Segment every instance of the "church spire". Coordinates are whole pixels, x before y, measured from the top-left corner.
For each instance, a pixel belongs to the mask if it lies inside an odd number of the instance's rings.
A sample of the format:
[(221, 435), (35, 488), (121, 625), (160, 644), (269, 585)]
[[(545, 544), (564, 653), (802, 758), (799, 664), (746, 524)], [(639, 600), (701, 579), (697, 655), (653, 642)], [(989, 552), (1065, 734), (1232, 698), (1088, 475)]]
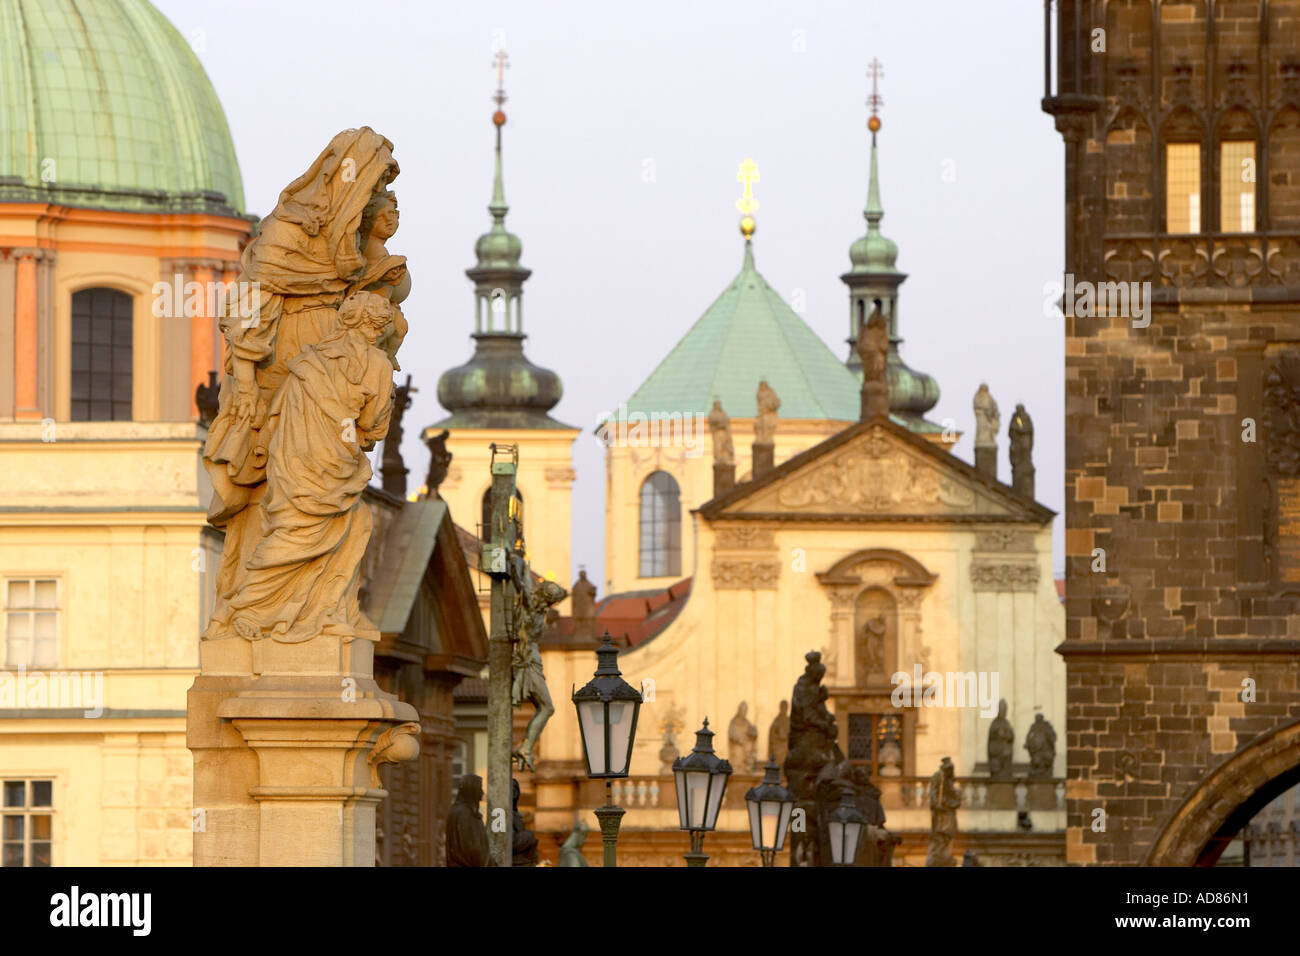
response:
[(851, 270), (840, 277), (850, 290), (850, 319), (849, 354), (845, 364), (857, 374), (861, 375), (861, 365), (855, 346), (860, 330), (875, 309), (879, 308), (887, 321), (889, 338), (887, 373), (891, 414), (919, 423), (924, 413), (937, 403), (940, 391), (933, 377), (910, 369), (900, 360), (899, 349), (898, 291), (906, 275), (896, 268), (898, 246), (880, 232), (880, 223), (884, 213), (880, 189), (877, 138), (882, 126), (878, 113), (884, 101), (879, 93), (879, 80), (884, 75), (880, 62), (873, 58), (868, 72), (871, 82), (871, 93), (866, 102), (871, 110), (867, 125), (871, 137), (868, 196), (864, 213), (868, 232), (852, 244), (849, 251)]
[(502, 134), (505, 123), (504, 70), (510, 65), (505, 50), (498, 50), (493, 60), (498, 82), (493, 98), (497, 106), (491, 119), (495, 128), (494, 179), (489, 209), (493, 225), (475, 242), (477, 264), (465, 272), (475, 285), (475, 354), (467, 364), (444, 372), (438, 384), (438, 402), (452, 414), (433, 428), (564, 428), (546, 413), (560, 401), (563, 391), (558, 374), (533, 365), (523, 353), (522, 286), (532, 272), (520, 264), (522, 242), (505, 228), (507, 209), (503, 186)]

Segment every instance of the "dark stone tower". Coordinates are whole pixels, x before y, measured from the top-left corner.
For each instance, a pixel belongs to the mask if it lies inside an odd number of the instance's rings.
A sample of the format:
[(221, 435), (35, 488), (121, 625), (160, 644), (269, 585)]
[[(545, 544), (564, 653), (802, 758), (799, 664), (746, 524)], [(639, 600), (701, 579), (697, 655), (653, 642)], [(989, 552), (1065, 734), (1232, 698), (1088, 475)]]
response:
[(1044, 110), (1053, 116), (1066, 147), (1065, 212), (1067, 639), (1060, 649), (1067, 663), (1068, 855), (1073, 864), (1211, 864), (1254, 812), (1300, 779), (1300, 437), (1300, 58), (1300, 0), (1057, 0), (1055, 50), (1047, 6)]

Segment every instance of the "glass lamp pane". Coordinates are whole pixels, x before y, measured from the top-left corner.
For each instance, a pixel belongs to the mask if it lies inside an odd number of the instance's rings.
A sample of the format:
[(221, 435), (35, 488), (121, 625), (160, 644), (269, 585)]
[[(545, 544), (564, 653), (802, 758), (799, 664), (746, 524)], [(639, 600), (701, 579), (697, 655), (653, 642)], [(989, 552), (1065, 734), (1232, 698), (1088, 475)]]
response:
[(761, 806), (762, 830), (763, 847), (769, 849), (776, 849), (777, 829), (781, 806), (780, 802), (768, 800), (763, 802)]
[(832, 863), (839, 864), (843, 862), (843, 842), (845, 825), (841, 822), (832, 821), (828, 825), (829, 839), (832, 855)]
[(782, 850), (788, 833), (791, 818), (794, 805), (792, 801), (786, 801), (781, 804), (780, 811), (778, 829), (778, 839), (774, 849), (778, 851)]
[(710, 775), (707, 771), (689, 771), (685, 774), (689, 813), (688, 818), (688, 827), (695, 829), (703, 829), (705, 825), (705, 815), (707, 807), (708, 788)]
[(591, 774), (602, 774), (606, 772), (605, 749), (604, 706), (600, 701), (580, 701), (577, 706), (580, 722), (580, 727), (589, 762), (589, 770)]
[(857, 855), (857, 850), (861, 834), (862, 824), (858, 823), (850, 823), (846, 825), (845, 844), (846, 861), (855, 862)]
[(712, 774), (711, 789), (709, 795), (709, 804), (707, 809), (706, 824), (709, 829), (715, 828), (720, 807), (728, 779), (728, 774)]
[(767, 845), (764, 841), (760, 816), (760, 805), (757, 801), (746, 800), (752, 843), (755, 850), (765, 849)]
[(634, 707), (634, 701), (613, 701), (608, 706), (609, 713), (610, 755), (610, 773), (627, 773)]
[(685, 828), (690, 828), (686, 779), (687, 775), (685, 771), (677, 770), (673, 772), (676, 778), (677, 804), (679, 813), (680, 827)]

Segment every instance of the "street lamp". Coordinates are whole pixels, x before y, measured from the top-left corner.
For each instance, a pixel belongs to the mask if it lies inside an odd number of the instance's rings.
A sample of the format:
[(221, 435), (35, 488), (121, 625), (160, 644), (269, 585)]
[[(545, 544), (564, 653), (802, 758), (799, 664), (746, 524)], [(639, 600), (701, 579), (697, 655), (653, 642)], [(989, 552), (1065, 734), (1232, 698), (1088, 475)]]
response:
[(753, 848), (759, 851), (764, 868), (774, 866), (775, 854), (783, 850), (794, 805), (794, 793), (781, 785), (780, 768), (771, 756), (765, 768), (765, 777), (759, 785), (748, 790), (745, 796), (748, 808)]
[(859, 842), (865, 822), (864, 818), (854, 804), (852, 791), (846, 788), (842, 793), (840, 805), (828, 814), (827, 824), (832, 857), (832, 865), (841, 866), (851, 866), (855, 864)]
[(606, 804), (594, 811), (600, 823), (604, 848), (604, 866), (616, 867), (616, 842), (623, 809), (612, 804), (611, 779), (627, 777), (642, 695), (623, 680), (617, 664), (618, 650), (607, 630), (597, 651), (598, 666), (592, 679), (580, 690), (573, 691), (572, 698), (577, 710), (588, 777), (605, 780)]
[(714, 732), (709, 730), (707, 717), (697, 735), (696, 744), (688, 756), (676, 758), (672, 767), (676, 780), (676, 791), (681, 829), (690, 831), (690, 852), (684, 856), (689, 867), (704, 867), (708, 858), (701, 850), (704, 834), (714, 829), (732, 767), (728, 761), (717, 757), (712, 744)]

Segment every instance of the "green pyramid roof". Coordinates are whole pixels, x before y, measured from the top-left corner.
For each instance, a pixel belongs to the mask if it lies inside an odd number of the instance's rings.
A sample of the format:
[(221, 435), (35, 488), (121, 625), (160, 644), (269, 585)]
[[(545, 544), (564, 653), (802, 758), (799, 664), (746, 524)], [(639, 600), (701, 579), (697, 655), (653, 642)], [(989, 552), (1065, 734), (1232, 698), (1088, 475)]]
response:
[(858, 380), (756, 270), (748, 241), (742, 270), (626, 403), (628, 412), (708, 413), (716, 397), (728, 415), (737, 418), (755, 417), (758, 381), (765, 379), (781, 399), (780, 418), (858, 421), (860, 409), (860, 386)]

